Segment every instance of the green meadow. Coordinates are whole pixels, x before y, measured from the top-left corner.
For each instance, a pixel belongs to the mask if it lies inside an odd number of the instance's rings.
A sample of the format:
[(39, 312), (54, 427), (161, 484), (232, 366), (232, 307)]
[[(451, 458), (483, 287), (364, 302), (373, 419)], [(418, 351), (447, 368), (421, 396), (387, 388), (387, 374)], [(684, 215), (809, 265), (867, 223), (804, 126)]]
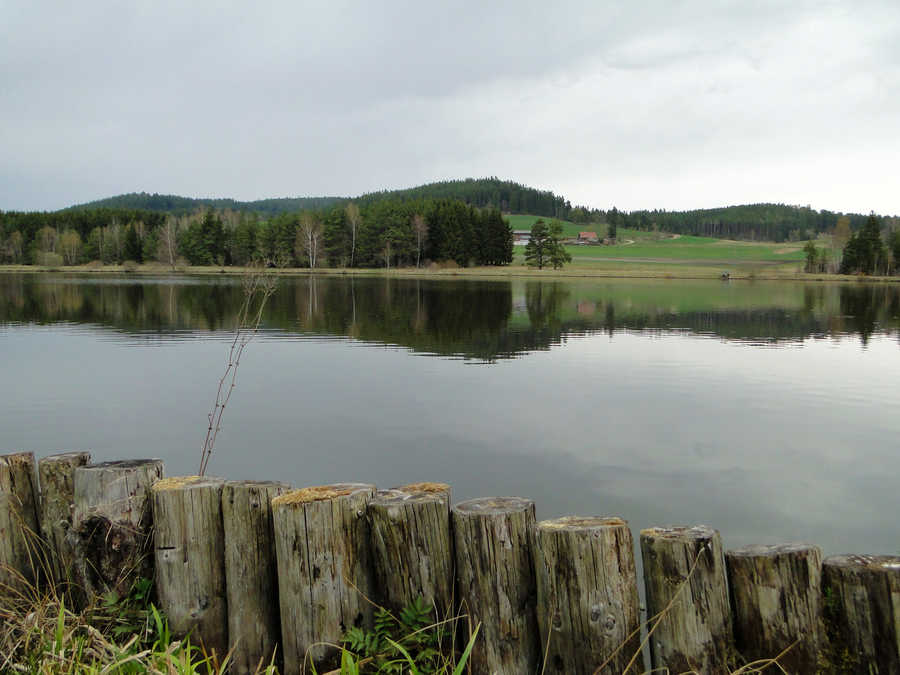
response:
[[(572, 266), (593, 266), (608, 261), (654, 263), (678, 263), (702, 265), (716, 265), (759, 264), (769, 266), (789, 265), (794, 266), (804, 261), (803, 245), (793, 242), (782, 243), (737, 241), (685, 235), (677, 236), (659, 232), (651, 232), (619, 228), (616, 245), (570, 245), (565, 247), (572, 257)], [(565, 237), (576, 237), (579, 231), (594, 231), (602, 238), (606, 233), (606, 224), (578, 224), (561, 220)], [(539, 216), (521, 215), (506, 216), (513, 229), (529, 229)], [(524, 247), (516, 246), (514, 264), (524, 264)]]

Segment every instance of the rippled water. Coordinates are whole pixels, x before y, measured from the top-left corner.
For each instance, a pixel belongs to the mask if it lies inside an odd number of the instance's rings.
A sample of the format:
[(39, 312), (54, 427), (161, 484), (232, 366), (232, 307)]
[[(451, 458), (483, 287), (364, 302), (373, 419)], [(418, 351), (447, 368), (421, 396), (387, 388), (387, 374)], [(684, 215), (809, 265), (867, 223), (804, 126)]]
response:
[[(897, 288), (888, 285), (662, 281), (433, 281), (333, 278), (285, 278), (268, 306), (258, 338), (247, 347), (210, 470), (225, 477), (279, 479), (299, 485), (362, 480), (386, 487), (419, 479), (451, 482), (456, 499), (511, 493), (535, 498), (540, 518), (572, 513), (624, 516), (635, 529), (652, 525), (707, 523), (721, 530), (727, 546), (803, 539), (819, 544), (828, 552), (900, 553), (898, 525), (900, 302)], [(216, 387), (225, 365), (242, 287), (232, 278), (133, 278), (0, 275), (0, 450), (33, 450), (40, 455), (68, 449), (91, 449), (97, 459), (162, 456), (169, 474), (194, 473)]]

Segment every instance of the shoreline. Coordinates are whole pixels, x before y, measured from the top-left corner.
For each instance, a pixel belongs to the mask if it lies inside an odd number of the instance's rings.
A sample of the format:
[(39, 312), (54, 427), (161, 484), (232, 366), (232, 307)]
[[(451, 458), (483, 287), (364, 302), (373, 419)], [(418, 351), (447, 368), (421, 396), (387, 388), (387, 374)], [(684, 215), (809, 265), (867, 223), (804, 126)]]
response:
[[(771, 281), (859, 283), (900, 283), (900, 276), (873, 276), (806, 273), (794, 270), (773, 270), (767, 266), (756, 266), (751, 263), (724, 269), (727, 265), (686, 265), (682, 263), (654, 262), (617, 263), (609, 266), (573, 267), (560, 270), (547, 269), (540, 271), (520, 265), (485, 267), (431, 269), (421, 268), (400, 268), (388, 270), (381, 268), (280, 268), (268, 270), (279, 276), (321, 276), (444, 279), (505, 279), (520, 278), (554, 280), (559, 279), (636, 279), (742, 281)], [(128, 270), (122, 265), (84, 265), (65, 267), (45, 267), (33, 265), (0, 265), (0, 274), (125, 275), (144, 276), (242, 276), (252, 268), (233, 266), (180, 266), (173, 270), (170, 266), (152, 263), (139, 265)], [(728, 279), (721, 278), (724, 272), (728, 273)]]

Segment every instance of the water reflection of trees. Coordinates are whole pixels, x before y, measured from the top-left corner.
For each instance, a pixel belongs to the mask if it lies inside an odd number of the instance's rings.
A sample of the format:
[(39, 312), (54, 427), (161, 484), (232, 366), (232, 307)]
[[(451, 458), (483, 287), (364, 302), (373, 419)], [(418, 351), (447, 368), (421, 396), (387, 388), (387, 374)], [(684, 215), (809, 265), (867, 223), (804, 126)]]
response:
[[(611, 289), (593, 285), (532, 281), (518, 283), (468, 280), (447, 281), (370, 278), (306, 277), (283, 279), (264, 316), (263, 328), (291, 333), (314, 333), (403, 346), (419, 352), (491, 360), (546, 348), (572, 334), (620, 331), (684, 331), (735, 340), (770, 343), (828, 336), (859, 335), (864, 344), (878, 333), (897, 333), (900, 326), (900, 290), (896, 286), (864, 284), (802, 285), (768, 304), (756, 302), (747, 307), (699, 298), (687, 309), (674, 309), (650, 293), (632, 293), (627, 285)], [(99, 325), (130, 334), (231, 330), (243, 294), (239, 282), (232, 278), (209, 280), (63, 279), (34, 275), (0, 276), (0, 322), (54, 323), (67, 322)]]

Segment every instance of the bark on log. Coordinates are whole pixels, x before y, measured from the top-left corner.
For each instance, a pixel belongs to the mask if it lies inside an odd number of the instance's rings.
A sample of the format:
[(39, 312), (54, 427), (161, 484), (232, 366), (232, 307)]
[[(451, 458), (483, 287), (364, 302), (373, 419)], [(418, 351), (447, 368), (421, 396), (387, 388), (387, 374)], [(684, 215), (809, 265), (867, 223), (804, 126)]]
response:
[(68, 452), (45, 457), (39, 460), (38, 465), (41, 499), (41, 529), (43, 537), (49, 548), (49, 563), (55, 582), (60, 583), (69, 581), (74, 563), (74, 553), (67, 539), (67, 535), (72, 523), (74, 503), (74, 473), (76, 468), (89, 464), (91, 456), (89, 452)]
[(839, 555), (826, 558), (823, 565), (824, 610), (828, 634), (831, 639), (831, 672), (854, 673), (900, 673), (900, 556), (868, 555)]
[(542, 646), (547, 645), (545, 672), (565, 674), (588, 673), (623, 673), (630, 659), (640, 650), (640, 608), (632, 536), (626, 522), (620, 518), (588, 517), (570, 517), (538, 522), (535, 531), (534, 553), (537, 588), (537, 614)]
[(291, 488), (285, 483), (248, 481), (231, 481), (225, 483), (222, 496), (222, 505), (224, 532), (229, 644), (234, 650), (232, 659), (236, 673), (252, 673), (260, 663), (264, 665), (270, 663), (274, 653), (277, 660), (281, 659), (277, 574), (270, 500)]
[(150, 487), (163, 476), (163, 462), (158, 459), (145, 459), (108, 462), (77, 467), (74, 474), (74, 504), (72, 526), (67, 536), (75, 558), (74, 574), (76, 581), (88, 596), (114, 591), (121, 596), (127, 595), (135, 581), (140, 577), (153, 578), (153, 568)]
[(40, 560), (39, 494), (34, 454), (29, 452), (0, 455), (0, 594), (20, 592), (39, 581), (41, 565)]
[(727, 674), (734, 661), (733, 636), (721, 540), (718, 531), (705, 526), (692, 527), (652, 528), (641, 531), (641, 544), (647, 605), (647, 616), (652, 629), (656, 614), (664, 612), (650, 639), (651, 666), (658, 669), (668, 668), (670, 672), (677, 673), (693, 670), (703, 673)]
[(373, 588), (366, 507), (376, 489), (373, 484), (341, 483), (292, 491), (272, 499), (273, 520), (279, 583), (279, 596), (285, 673), (310, 672), (309, 664), (313, 662), (319, 672), (339, 666), (340, 651), (322, 642), (339, 644), (346, 630), (353, 626), (371, 628), (373, 608), (366, 598), (372, 596)]
[(221, 660), (228, 650), (228, 629), (222, 512), (222, 479), (198, 476), (168, 478), (159, 481), (152, 487), (157, 593), (160, 606), (167, 616), (173, 633), (182, 637), (190, 632), (193, 644), (202, 644), (209, 653), (215, 650)]
[(419, 598), (435, 609), (435, 620), (448, 618), (453, 609), (453, 592), (454, 564), (450, 533), (449, 486), (442, 484), (416, 484), (390, 490), (378, 491), (367, 506), (371, 534), (373, 567), (379, 603), (397, 612)]
[(749, 546), (726, 552), (726, 565), (731, 596), (736, 649), (747, 662), (773, 658), (790, 648), (777, 662), (790, 673), (815, 673), (822, 646), (821, 601), (821, 550), (809, 544), (786, 544), (771, 546)]
[(470, 661), (474, 673), (534, 673), (540, 666), (539, 634), (535, 614), (535, 579), (530, 540), (534, 522), (534, 504), (532, 500), (516, 497), (474, 499), (455, 505), (452, 510), (458, 585), (463, 612), (468, 614), (472, 631), (479, 623), (481, 627)]

